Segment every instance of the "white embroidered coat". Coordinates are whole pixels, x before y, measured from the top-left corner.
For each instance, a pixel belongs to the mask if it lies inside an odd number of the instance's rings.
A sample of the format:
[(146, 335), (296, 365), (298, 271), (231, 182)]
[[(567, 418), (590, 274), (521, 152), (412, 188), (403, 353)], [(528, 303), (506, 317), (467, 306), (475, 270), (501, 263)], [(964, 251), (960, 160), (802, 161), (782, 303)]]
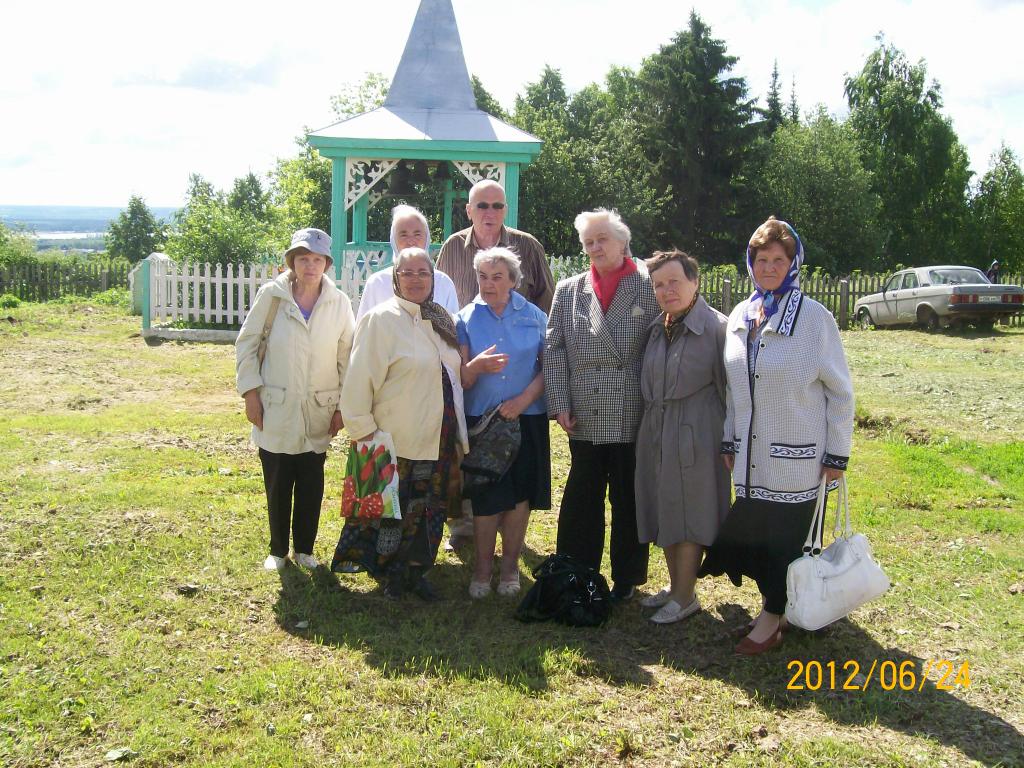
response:
[(815, 497), (823, 464), (845, 470), (849, 458), (854, 417), (854, 401), (849, 370), (836, 322), (827, 308), (794, 289), (783, 300), (779, 311), (758, 330), (756, 362), (753, 375), (749, 376), (747, 343), (746, 300), (737, 306), (730, 314), (724, 353), (728, 388), (722, 451), (736, 453), (733, 480), (737, 497), (799, 504)]

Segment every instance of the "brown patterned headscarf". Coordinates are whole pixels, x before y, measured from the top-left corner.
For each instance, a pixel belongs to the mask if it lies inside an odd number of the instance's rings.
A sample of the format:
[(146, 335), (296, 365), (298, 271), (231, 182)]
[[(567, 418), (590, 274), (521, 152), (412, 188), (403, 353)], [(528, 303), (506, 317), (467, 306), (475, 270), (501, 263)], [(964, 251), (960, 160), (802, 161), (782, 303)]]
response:
[(690, 303), (678, 316), (674, 317), (668, 312), (664, 312), (664, 328), (666, 336), (670, 343), (673, 339), (675, 334), (686, 317), (695, 305), (700, 295), (700, 291), (698, 289)]
[(459, 347), (455, 324), (450, 314), (440, 305), (433, 300), (434, 292), (434, 266), (429, 254), (421, 248), (411, 247), (401, 251), (395, 261), (395, 265), (392, 271), (393, 289), (396, 296), (408, 300), (402, 293), (399, 283), (398, 271), (405, 257), (422, 257), (428, 265), (431, 273), (431, 289), (426, 299), (419, 304), (421, 315), (430, 322), (436, 333), (451, 347), (458, 351)]

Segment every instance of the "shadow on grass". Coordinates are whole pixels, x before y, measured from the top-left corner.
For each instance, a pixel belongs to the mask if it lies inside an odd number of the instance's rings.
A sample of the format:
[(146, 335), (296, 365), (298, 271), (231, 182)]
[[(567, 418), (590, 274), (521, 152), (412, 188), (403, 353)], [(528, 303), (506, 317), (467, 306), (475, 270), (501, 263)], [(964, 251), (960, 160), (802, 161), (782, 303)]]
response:
[[(496, 597), (472, 602), (466, 594), (469, 575), (463, 564), (440, 563), (429, 576), (444, 600), (427, 604), (410, 595), (398, 601), (388, 599), (366, 574), (336, 576), (323, 567), (310, 574), (292, 566), (281, 572), (281, 589), (273, 610), (284, 631), (327, 645), (362, 650), (366, 662), (386, 675), (495, 680), (533, 693), (547, 690), (551, 676), (597, 679), (614, 685), (648, 686), (657, 682), (651, 669), (663, 665), (682, 673), (720, 681), (740, 689), (769, 709), (799, 711), (812, 706), (839, 725), (861, 727), (876, 725), (943, 743), (986, 765), (1020, 765), (1024, 751), (1024, 736), (1006, 721), (929, 682), (919, 691), (882, 690), (877, 671), (866, 691), (841, 690), (850, 673), (842, 666), (849, 660), (857, 661), (864, 676), (873, 662), (914, 660), (918, 675), (927, 662), (898, 647), (883, 647), (858, 625), (845, 620), (816, 633), (790, 630), (781, 648), (752, 659), (733, 655), (734, 632), (751, 619), (747, 610), (728, 602), (679, 624), (664, 626), (649, 625), (637, 601), (618, 608), (606, 626), (595, 629), (576, 629), (553, 624), (523, 624), (513, 619), (515, 601)], [(825, 684), (817, 691), (788, 689), (796, 669), (787, 667), (794, 660), (819, 662), (826, 673)], [(834, 662), (836, 682), (833, 688), (828, 678), (828, 662)], [(525, 559), (531, 567), (544, 556), (530, 551)]]
[[(536, 692), (547, 690), (549, 675), (568, 674), (582, 678), (598, 676), (615, 684), (652, 684), (652, 676), (625, 656), (611, 664), (600, 664), (592, 655), (615, 631), (615, 620), (606, 628), (576, 629), (549, 623), (524, 625), (512, 617), (518, 600), (494, 596), (476, 602), (468, 597), (469, 569), (462, 563), (438, 563), (428, 576), (443, 600), (428, 604), (409, 594), (398, 600), (389, 599), (367, 574), (335, 575), (323, 567), (309, 574), (291, 566), (280, 572), (281, 588), (274, 610), (279, 625), (287, 632), (328, 645), (363, 650), (366, 662), (386, 674), (498, 680), (505, 684)], [(531, 568), (544, 557), (529, 551), (523, 555)], [(532, 585), (530, 578), (523, 578), (523, 594)], [(310, 626), (296, 627), (307, 620)]]

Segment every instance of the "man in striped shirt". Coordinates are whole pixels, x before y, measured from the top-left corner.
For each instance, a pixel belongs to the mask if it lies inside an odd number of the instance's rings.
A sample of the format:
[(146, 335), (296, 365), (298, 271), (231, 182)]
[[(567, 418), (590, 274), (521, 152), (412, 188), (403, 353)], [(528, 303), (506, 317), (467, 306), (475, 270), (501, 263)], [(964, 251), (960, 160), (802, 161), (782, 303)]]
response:
[(473, 301), (478, 292), (477, 276), (473, 266), (473, 259), (477, 252), (498, 245), (509, 248), (520, 257), (523, 278), (516, 290), (546, 313), (550, 311), (554, 288), (554, 281), (542, 246), (531, 234), (503, 226), (507, 207), (504, 189), (494, 180), (482, 180), (471, 188), (466, 209), (471, 226), (450, 236), (441, 249), (436, 267), (454, 280), (460, 306), (464, 307)]

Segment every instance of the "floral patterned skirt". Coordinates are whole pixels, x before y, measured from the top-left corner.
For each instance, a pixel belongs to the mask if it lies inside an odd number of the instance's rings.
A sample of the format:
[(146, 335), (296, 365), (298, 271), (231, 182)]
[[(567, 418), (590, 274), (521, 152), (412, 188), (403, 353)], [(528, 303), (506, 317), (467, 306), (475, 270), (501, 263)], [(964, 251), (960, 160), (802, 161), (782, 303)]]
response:
[(414, 460), (398, 457), (399, 501), (402, 514), (402, 520), (384, 520), (348, 519), (343, 527), (331, 565), (332, 571), (351, 572), (365, 570), (378, 580), (384, 580), (400, 575), (412, 564), (427, 569), (434, 563), (442, 537), (444, 522), (448, 514), (450, 481), (458, 469), (458, 423), (450, 379), (442, 365), (443, 397), (444, 408), (439, 443), (438, 460)]

